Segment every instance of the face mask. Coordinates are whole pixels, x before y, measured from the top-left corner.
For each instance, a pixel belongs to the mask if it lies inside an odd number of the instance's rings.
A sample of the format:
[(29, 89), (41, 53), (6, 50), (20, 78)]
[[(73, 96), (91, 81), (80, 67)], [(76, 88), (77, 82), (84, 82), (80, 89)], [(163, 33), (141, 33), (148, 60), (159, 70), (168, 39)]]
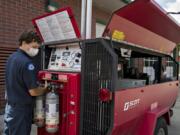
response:
[(39, 49), (35, 48), (31, 48), (27, 51), (25, 52), (31, 57), (33, 57), (37, 55), (39, 51)]

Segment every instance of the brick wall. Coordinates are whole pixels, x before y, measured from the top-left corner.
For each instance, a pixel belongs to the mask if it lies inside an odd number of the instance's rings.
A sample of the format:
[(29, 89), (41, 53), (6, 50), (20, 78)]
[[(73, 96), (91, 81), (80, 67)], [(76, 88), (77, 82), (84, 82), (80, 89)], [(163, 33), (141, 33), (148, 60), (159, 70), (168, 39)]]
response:
[[(1, 12), (0, 19), (0, 44), (1, 52), (3, 53), (4, 59), (0, 58), (1, 59), (0, 70), (0, 96), (0, 111), (1, 113), (3, 109), (5, 104), (4, 97), (4, 68), (5, 70), (3, 62), (4, 63), (5, 63), (7, 58), (11, 53), (15, 51), (18, 46), (18, 42), (17, 41), (18, 37), (22, 32), (23, 30), (28, 29), (33, 29), (33, 27), (31, 23), (31, 19), (35, 17), (44, 13), (44, 0), (0, 0), (0, 14)], [(5, 49), (9, 51), (6, 53)], [(1, 49), (4, 48), (4, 50)]]
[[(45, 13), (45, 8), (44, 10), (45, 4), (45, 0), (0, 0), (0, 14), (1, 12), (0, 19), (0, 70), (0, 113), (1, 113), (3, 109), (5, 104), (4, 97), (4, 72), (5, 68), (4, 68), (7, 57), (18, 48), (17, 40), (20, 34), (26, 29), (33, 29), (33, 27), (31, 23), (32, 18), (34, 18)], [(80, 29), (80, 23), (81, 15), (80, 17), (81, 11), (81, 0), (53, 0), (59, 3), (60, 7), (64, 7), (68, 5), (72, 7), (75, 14), (76, 19)], [(106, 13), (107, 12), (102, 11), (95, 7), (93, 7), (93, 28), (92, 32), (94, 36), (92, 37), (95, 37), (95, 27), (96, 19), (99, 19), (106, 22), (107, 20), (105, 19), (109, 18), (110, 14)]]

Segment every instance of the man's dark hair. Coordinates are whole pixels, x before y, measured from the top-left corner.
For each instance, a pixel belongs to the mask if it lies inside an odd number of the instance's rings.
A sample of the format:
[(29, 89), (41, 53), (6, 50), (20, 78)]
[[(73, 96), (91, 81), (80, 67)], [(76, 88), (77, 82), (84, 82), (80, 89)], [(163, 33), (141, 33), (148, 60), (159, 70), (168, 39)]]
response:
[(37, 35), (38, 34), (32, 31), (26, 31), (22, 33), (19, 39), (19, 46), (21, 46), (23, 41), (27, 43), (28, 44), (32, 42), (36, 42), (40, 44), (41, 42), (41, 41), (40, 37)]

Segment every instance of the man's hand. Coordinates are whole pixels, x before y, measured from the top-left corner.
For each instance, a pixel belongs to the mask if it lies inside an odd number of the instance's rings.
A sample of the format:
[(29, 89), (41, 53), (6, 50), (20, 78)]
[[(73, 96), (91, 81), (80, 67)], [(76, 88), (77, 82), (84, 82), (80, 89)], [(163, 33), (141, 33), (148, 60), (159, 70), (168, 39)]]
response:
[(39, 87), (32, 89), (29, 90), (30, 95), (33, 96), (38, 96), (42, 95), (51, 91), (52, 90), (48, 89), (48, 84), (46, 80), (44, 86), (45, 87)]

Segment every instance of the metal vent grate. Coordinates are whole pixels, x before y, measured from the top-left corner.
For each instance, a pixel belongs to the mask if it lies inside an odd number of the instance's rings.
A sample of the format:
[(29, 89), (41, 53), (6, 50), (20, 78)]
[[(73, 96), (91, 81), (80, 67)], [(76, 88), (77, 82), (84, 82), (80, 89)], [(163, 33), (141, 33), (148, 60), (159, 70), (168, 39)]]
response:
[(108, 131), (110, 130), (113, 119), (113, 101), (107, 102), (100, 102), (98, 94), (100, 89), (103, 88), (107, 88), (110, 90), (114, 90), (114, 85), (115, 87), (114, 81), (115, 77), (114, 74), (116, 65), (115, 60), (115, 55), (111, 49), (106, 42), (102, 42), (103, 40), (98, 39), (100, 40), (90, 40), (83, 44), (83, 48), (82, 69), (82, 100), (81, 98), (82, 103), (81, 118), (82, 116), (81, 127), (81, 135), (107, 135)]
[(11, 54), (17, 49), (14, 47), (4, 46), (0, 46), (0, 115), (2, 111), (3, 112), (5, 105), (5, 101), (4, 97), (6, 96), (4, 96), (5, 90), (5, 68), (6, 62), (10, 54)]

